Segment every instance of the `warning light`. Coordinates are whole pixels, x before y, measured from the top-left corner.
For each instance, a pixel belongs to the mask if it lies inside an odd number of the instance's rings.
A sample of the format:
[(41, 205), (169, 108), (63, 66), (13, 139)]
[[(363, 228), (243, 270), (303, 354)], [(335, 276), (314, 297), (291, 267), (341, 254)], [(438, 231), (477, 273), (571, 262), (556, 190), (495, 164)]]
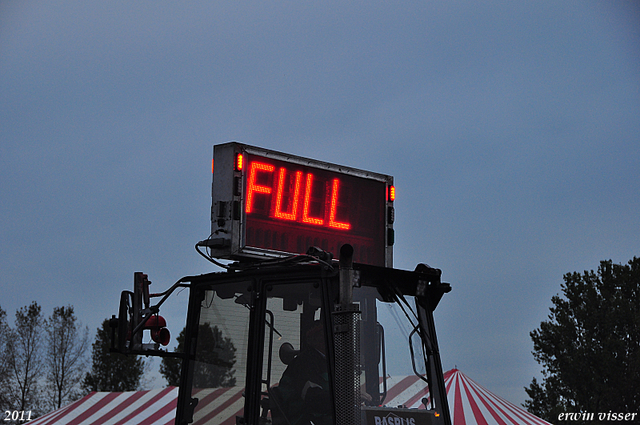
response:
[(165, 346), (169, 344), (170, 340), (170, 333), (166, 326), (167, 326), (166, 321), (163, 317), (156, 314), (150, 317), (147, 321), (144, 326), (145, 329), (149, 329), (151, 332), (151, 336), (152, 340)]
[(235, 171), (242, 171), (243, 169), (244, 161), (244, 157), (242, 153), (237, 153), (235, 159), (235, 166), (234, 164)]
[(439, 417), (441, 415), (436, 411), (435, 410), (434, 415), (435, 417)]
[(391, 185), (389, 186), (388, 187), (388, 201), (392, 202), (395, 201), (395, 186)]

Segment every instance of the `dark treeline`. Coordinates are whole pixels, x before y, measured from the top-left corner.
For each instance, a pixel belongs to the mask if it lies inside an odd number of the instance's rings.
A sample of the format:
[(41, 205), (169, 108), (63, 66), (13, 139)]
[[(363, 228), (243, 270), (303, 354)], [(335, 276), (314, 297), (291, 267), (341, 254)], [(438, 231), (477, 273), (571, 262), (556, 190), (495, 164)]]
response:
[[(110, 336), (107, 319), (98, 330), (95, 342), (90, 346), (88, 327), (82, 325), (75, 315), (73, 306), (55, 307), (50, 316), (45, 316), (40, 305), (34, 301), (30, 305), (17, 309), (13, 322), (0, 305), (0, 410), (32, 419), (66, 405), (93, 391), (125, 391), (138, 389), (145, 365), (141, 359), (130, 357), (128, 362), (119, 362), (114, 354), (109, 353)], [(112, 365), (121, 363), (116, 374), (113, 374)], [(109, 383), (100, 377), (113, 376)]]

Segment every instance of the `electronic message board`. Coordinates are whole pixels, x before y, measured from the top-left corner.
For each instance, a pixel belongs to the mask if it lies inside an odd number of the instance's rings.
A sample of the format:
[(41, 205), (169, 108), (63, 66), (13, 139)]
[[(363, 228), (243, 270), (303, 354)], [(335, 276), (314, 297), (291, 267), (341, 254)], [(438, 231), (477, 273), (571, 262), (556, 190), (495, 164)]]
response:
[(208, 244), (214, 257), (234, 259), (273, 257), (306, 253), (309, 247), (315, 246), (332, 253), (337, 258), (341, 245), (349, 242), (354, 248), (354, 260), (361, 263), (392, 267), (393, 226), (395, 190), (392, 177), (250, 146), (234, 142), (224, 144), (214, 146), (212, 197), (212, 233)]

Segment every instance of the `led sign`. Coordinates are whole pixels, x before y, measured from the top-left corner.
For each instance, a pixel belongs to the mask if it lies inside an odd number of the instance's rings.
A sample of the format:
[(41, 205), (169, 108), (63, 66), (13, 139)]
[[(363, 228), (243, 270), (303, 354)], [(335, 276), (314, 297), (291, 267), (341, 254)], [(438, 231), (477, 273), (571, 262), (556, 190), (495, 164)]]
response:
[(213, 251), (223, 258), (278, 256), (306, 252), (310, 246), (316, 246), (337, 256), (341, 245), (348, 242), (355, 248), (354, 260), (363, 263), (391, 267), (393, 236), (393, 197), (389, 194), (394, 193), (392, 177), (302, 158), (235, 143), (214, 146), (214, 172), (212, 218), (212, 239), (223, 245)]
[[(304, 171), (295, 171), (295, 177), (289, 169), (289, 176), (287, 176), (288, 170), (286, 166), (278, 166), (277, 177), (274, 176), (276, 166), (265, 162), (258, 162), (263, 160), (255, 160), (250, 163), (249, 172), (249, 177), (246, 190), (247, 194), (245, 208), (245, 212), (251, 214), (255, 213), (254, 202), (254, 194), (260, 194), (270, 195), (271, 200), (268, 215), (276, 219), (288, 220), (303, 224), (309, 224), (319, 226), (326, 226), (337, 229), (351, 230), (351, 222), (339, 222), (336, 218), (340, 186), (340, 179), (332, 178), (331, 183), (315, 180), (315, 186), (320, 188), (320, 197), (316, 196), (312, 204), (312, 193), (315, 192), (318, 196), (318, 190), (314, 191), (314, 173), (306, 172), (304, 196), (300, 203), (301, 189)], [(269, 185), (263, 186), (257, 184), (260, 172), (269, 173), (266, 180), (271, 181)], [(312, 206), (316, 206), (315, 217), (311, 214)], [(283, 204), (286, 204), (287, 211), (283, 211)], [(301, 215), (299, 212), (301, 204), (302, 206)], [(348, 205), (343, 208), (349, 210)]]

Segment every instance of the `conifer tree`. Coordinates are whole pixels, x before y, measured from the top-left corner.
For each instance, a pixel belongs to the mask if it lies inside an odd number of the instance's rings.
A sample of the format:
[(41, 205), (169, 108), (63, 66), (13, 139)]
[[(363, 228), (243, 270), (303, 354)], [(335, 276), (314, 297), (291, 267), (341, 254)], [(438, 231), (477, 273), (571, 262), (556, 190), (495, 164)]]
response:
[[(213, 388), (234, 386), (236, 382), (234, 366), (236, 362), (235, 355), (236, 349), (230, 338), (224, 336), (217, 326), (211, 327), (209, 323), (199, 324), (194, 370), (193, 386), (197, 388)], [(170, 386), (175, 386), (179, 385), (181, 366), (181, 359), (177, 358), (164, 357), (160, 367), (160, 372), (165, 378)], [(177, 339), (178, 343), (177, 352), (184, 352), (185, 329), (183, 329)]]
[(145, 363), (143, 359), (134, 355), (130, 355), (126, 356), (122, 354), (110, 352), (111, 342), (111, 329), (107, 318), (98, 329), (95, 341), (92, 346), (92, 363), (91, 370), (86, 374), (82, 384), (83, 388), (88, 391), (111, 391), (115, 392), (132, 391), (138, 390), (145, 370)]
[(564, 276), (563, 296), (553, 296), (549, 318), (530, 334), (534, 344), (534, 357), (543, 367), (543, 383), (534, 379), (529, 388), (524, 388), (530, 398), (524, 405), (529, 411), (550, 422), (557, 422), (559, 413), (600, 412), (640, 412), (640, 315), (640, 258), (634, 258), (625, 265), (614, 264), (610, 261), (602, 261), (597, 272), (569, 273)]
[[(163, 357), (160, 366), (160, 374), (166, 379), (168, 386), (179, 386), (181, 371), (181, 363), (182, 359), (170, 357)], [(177, 348), (173, 351), (178, 352), (184, 352), (185, 327), (176, 339), (178, 343)]]

